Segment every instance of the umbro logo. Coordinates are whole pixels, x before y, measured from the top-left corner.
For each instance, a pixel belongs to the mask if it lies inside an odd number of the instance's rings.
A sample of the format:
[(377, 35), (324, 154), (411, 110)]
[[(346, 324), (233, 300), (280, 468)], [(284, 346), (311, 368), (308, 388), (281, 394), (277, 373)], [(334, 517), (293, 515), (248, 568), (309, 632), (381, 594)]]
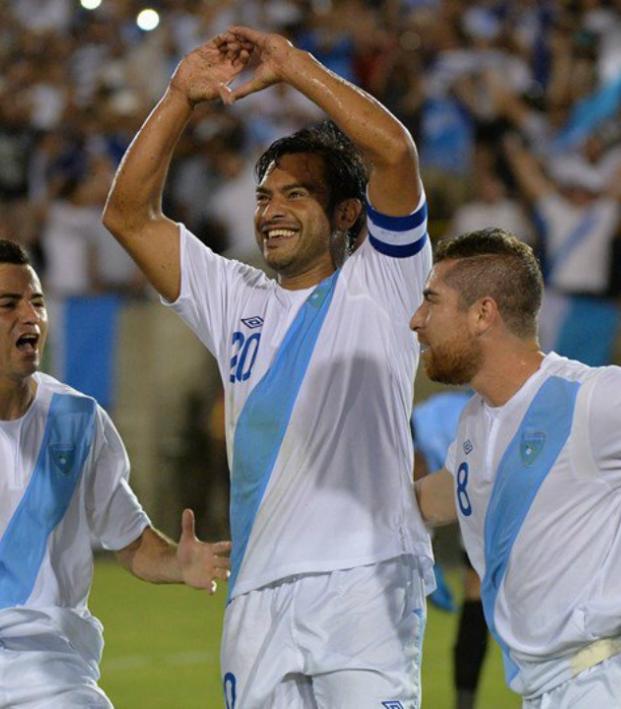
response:
[(472, 442), (468, 439), (463, 444), (463, 449), (465, 454), (468, 455), (473, 450), (473, 446)]
[(263, 318), (259, 316), (254, 316), (246, 318), (241, 318), (242, 323), (248, 327), (248, 328), (253, 329), (260, 327), (264, 322)]
[(400, 701), (391, 700), (382, 702), (382, 706), (386, 708), (387, 709), (404, 709), (403, 705)]

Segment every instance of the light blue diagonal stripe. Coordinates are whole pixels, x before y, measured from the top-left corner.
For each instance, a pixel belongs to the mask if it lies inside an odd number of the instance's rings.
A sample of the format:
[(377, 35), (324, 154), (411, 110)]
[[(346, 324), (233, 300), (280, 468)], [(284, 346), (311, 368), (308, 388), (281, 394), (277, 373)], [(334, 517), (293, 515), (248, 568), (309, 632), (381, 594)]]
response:
[(0, 609), (24, 604), (32, 592), (47, 545), (49, 536), (65, 514), (79, 479), (93, 440), (96, 404), (94, 400), (83, 397), (54, 394), (51, 401), (48, 417), (37, 461), (28, 486), (0, 541)]
[[(509, 685), (519, 672), (519, 668), (512, 659), (507, 646), (497, 633), (494, 621), (496, 600), (507, 569), (512, 548), (535, 497), (570, 435), (579, 383), (553, 376), (547, 379), (535, 396), (528, 409), (516, 434), (507, 448), (500, 462), (486, 514), (484, 531), (486, 572), (482, 584), (482, 600), (486, 619), (491, 632), (499, 644), (503, 652), (506, 680)], [(530, 440), (540, 451), (524, 450)]]
[(588, 237), (592, 235), (600, 215), (595, 207), (592, 207), (585, 212), (578, 223), (566, 237), (562, 246), (553, 253), (548, 253), (546, 256), (548, 275), (551, 278), (568, 259), (574, 252)]
[(322, 281), (304, 303), (288, 330), (270, 368), (248, 397), (237, 422), (234, 441), (231, 481), (231, 529), (233, 545), (231, 559), (231, 576), (229, 580), (229, 597), (234, 588), (255, 519), (290, 419), (291, 413), (331, 301), (339, 274), (337, 270), (332, 276)]

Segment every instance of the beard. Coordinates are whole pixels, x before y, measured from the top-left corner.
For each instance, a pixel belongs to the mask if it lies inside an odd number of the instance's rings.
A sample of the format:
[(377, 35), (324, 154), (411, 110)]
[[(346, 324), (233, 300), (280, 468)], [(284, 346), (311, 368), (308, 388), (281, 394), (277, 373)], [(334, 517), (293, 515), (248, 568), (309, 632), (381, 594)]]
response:
[(453, 338), (433, 347), (429, 347), (423, 354), (424, 367), (428, 377), (433, 381), (449, 385), (462, 385), (470, 383), (481, 367), (483, 356), (479, 343), (475, 338), (455, 336)]
[(264, 260), (268, 267), (277, 273), (282, 273), (288, 276), (288, 272), (295, 263), (295, 257), (290, 254), (283, 254), (265, 253), (264, 251), (263, 256)]

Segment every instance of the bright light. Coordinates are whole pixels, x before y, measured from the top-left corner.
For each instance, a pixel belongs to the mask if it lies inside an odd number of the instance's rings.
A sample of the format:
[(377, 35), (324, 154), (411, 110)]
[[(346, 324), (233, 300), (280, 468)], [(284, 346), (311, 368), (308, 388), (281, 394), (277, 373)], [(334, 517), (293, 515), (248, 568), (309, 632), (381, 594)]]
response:
[(80, 3), (83, 8), (87, 10), (94, 10), (100, 6), (102, 1), (103, 0), (80, 0)]
[(136, 22), (139, 28), (144, 31), (150, 31), (156, 28), (159, 24), (160, 19), (157, 11), (149, 8), (143, 10), (137, 15)]

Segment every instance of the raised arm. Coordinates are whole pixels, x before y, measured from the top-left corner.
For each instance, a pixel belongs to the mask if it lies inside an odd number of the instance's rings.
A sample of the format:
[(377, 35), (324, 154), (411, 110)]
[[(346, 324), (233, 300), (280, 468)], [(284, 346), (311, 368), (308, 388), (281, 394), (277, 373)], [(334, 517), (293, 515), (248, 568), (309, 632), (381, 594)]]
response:
[(154, 528), (148, 526), (136, 540), (116, 553), (119, 563), (137, 577), (152, 583), (182, 583), (197, 589), (207, 589), (213, 593), (216, 587), (216, 579), (226, 580), (228, 576), (230, 542), (219, 542), (212, 544), (201, 542), (196, 538), (194, 528), (194, 516), (191, 510), (185, 509), (182, 516), (182, 532), (178, 545)]
[(392, 114), (370, 95), (331, 72), (308, 53), (297, 49), (283, 37), (275, 34), (267, 34), (243, 27), (233, 27), (230, 32), (222, 36), (229, 51), (253, 48), (253, 60), (257, 62), (253, 75), (249, 80), (232, 90), (223, 92), (230, 102), (278, 82), (285, 82), (303, 94), (321, 108), (343, 130), (362, 152), (370, 166), (369, 197), (374, 207), (385, 214), (396, 216), (408, 214), (416, 209), (421, 191), (416, 148), (413, 139), (407, 130)]
[(103, 214), (103, 223), (129, 253), (159, 293), (169, 300), (176, 300), (180, 290), (180, 253), (178, 227), (162, 213), (162, 195), (167, 174), (174, 150), (196, 104), (220, 97), (223, 89), (242, 69), (249, 55), (243, 48), (233, 57), (224, 55), (219, 49), (220, 41), (216, 38), (187, 55), (177, 68), (163, 97), (146, 120), (129, 147), (115, 176)]
[(527, 199), (533, 202), (555, 191), (554, 186), (546, 177), (534, 156), (522, 147), (518, 139), (511, 135), (504, 142), (504, 150), (511, 168), (520, 188)]
[(454, 482), (452, 475), (447, 469), (443, 468), (437, 472), (425, 476), (415, 482), (415, 490), (419, 508), (425, 522), (432, 526), (441, 526), (454, 522), (457, 518), (455, 503)]
[(524, 100), (508, 87), (502, 76), (497, 71), (489, 70), (483, 73), (483, 80), (496, 111), (511, 122), (517, 128), (526, 132), (529, 119), (532, 112)]
[(613, 174), (613, 178), (609, 181), (608, 186), (605, 192), (607, 196), (620, 202), (621, 202), (621, 162), (620, 162)]

